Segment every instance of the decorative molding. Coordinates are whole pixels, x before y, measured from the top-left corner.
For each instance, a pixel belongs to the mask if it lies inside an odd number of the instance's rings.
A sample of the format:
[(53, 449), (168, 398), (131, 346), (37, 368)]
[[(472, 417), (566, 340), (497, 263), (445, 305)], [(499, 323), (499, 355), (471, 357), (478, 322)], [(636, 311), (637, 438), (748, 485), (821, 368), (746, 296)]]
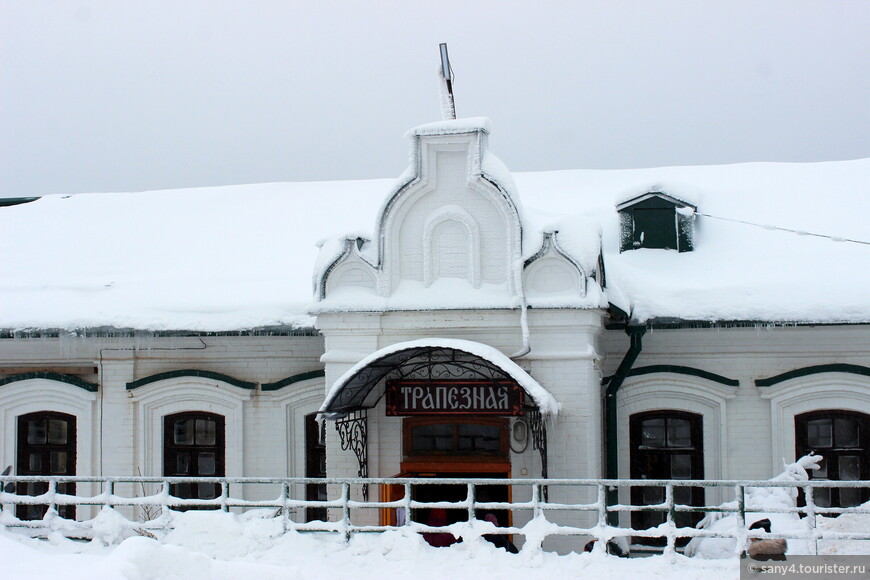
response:
[(858, 365), (842, 363), (830, 363), (799, 368), (767, 378), (754, 380), (757, 387), (769, 387), (785, 381), (797, 378), (816, 374), (836, 372), (861, 375), (870, 377), (870, 368)]
[(39, 372), (37, 371), (13, 375), (8, 377), (0, 378), (0, 386), (15, 382), (36, 379), (49, 380), (69, 384), (85, 390), (89, 392), (97, 392), (99, 388), (98, 384), (91, 383), (69, 374), (54, 372)]
[(14, 382), (0, 390), (0, 430), (5, 436), (0, 438), (0, 462), (3, 466), (16, 464), (16, 441), (17, 418), (28, 413), (46, 411), (66, 413), (76, 417), (77, 436), (76, 445), (76, 475), (91, 475), (100, 474), (99, 461), (92, 451), (99, 449), (101, 434), (98, 428), (98, 420), (97, 393), (83, 388), (70, 388), (61, 381), (39, 377), (33, 377)]
[(523, 268), (526, 269), (533, 263), (551, 252), (559, 256), (565, 260), (578, 271), (580, 278), (580, 290), (585, 297), (586, 291), (586, 278), (588, 277), (585, 269), (578, 261), (562, 248), (558, 241), (557, 237), (558, 231), (552, 231), (550, 232), (544, 232), (541, 248), (533, 255), (526, 259), (523, 264)]
[[(707, 479), (728, 479), (726, 460), (728, 435), (727, 402), (736, 397), (736, 389), (723, 387), (711, 382), (700, 382), (698, 376), (693, 380), (687, 375), (667, 379), (661, 376), (647, 376), (628, 378), (621, 388), (617, 405), (618, 425), (622, 426), (618, 442), (619, 456), (619, 473), (628, 473), (630, 448), (627, 436), (630, 416), (642, 412), (661, 410), (675, 410), (699, 414), (703, 417), (704, 473)], [(725, 497), (707, 497), (707, 501), (717, 502), (724, 501)]]
[(216, 373), (192, 375), (182, 374), (169, 377), (167, 373), (161, 373), (165, 378), (152, 381), (139, 390), (130, 393), (136, 408), (137, 457), (136, 462), (146, 476), (159, 476), (163, 474), (162, 458), (163, 416), (181, 412), (199, 411), (219, 414), (225, 417), (226, 441), (226, 477), (243, 476), (244, 433), (244, 404), (251, 399), (251, 388), (242, 387), (221, 379), (226, 388), (215, 388)]
[[(770, 401), (771, 431), (774, 435), (771, 441), (771, 472), (775, 473), (781, 470), (783, 464), (792, 462), (795, 458), (795, 416), (803, 413), (822, 410), (835, 410), (842, 409), (870, 414), (870, 377), (863, 373), (846, 373), (835, 377), (823, 376), (824, 370), (816, 373), (807, 373), (795, 375), (761, 391), (761, 398)], [(799, 370), (810, 369), (835, 365), (818, 365)]]
[(316, 378), (321, 378), (325, 377), (325, 371), (322, 369), (291, 375), (276, 382), (261, 384), (261, 391), (276, 391), (290, 385), (298, 382)]
[[(634, 367), (629, 371), (628, 376), (638, 376), (659, 373), (668, 373), (694, 376), (715, 382), (726, 386), (739, 387), (739, 381), (735, 379), (730, 378), (696, 368), (678, 365), (650, 365), (641, 367)], [(605, 379), (609, 382), (610, 378)]]
[(256, 383), (252, 382), (243, 381), (222, 373), (193, 369), (176, 370), (164, 372), (153, 375), (129, 382), (125, 385), (127, 390), (133, 390), (152, 383), (169, 379), (184, 377), (194, 377), (221, 381), (243, 389), (254, 390), (256, 387)]

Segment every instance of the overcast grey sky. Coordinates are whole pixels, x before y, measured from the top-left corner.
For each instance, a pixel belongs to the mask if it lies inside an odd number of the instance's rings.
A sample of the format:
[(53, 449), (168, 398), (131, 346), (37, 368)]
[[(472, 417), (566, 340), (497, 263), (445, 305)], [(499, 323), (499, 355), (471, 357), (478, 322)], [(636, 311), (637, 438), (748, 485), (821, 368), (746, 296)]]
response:
[(396, 177), (407, 164), (406, 129), (440, 119), (436, 74), (439, 42), (448, 42), (454, 72), (458, 116), (487, 116), (493, 120), (492, 148), (513, 171), (727, 163), (747, 161), (815, 161), (870, 157), (870, 0), (750, 0), (465, 1), (207, 0), (0, 0), (0, 196), (93, 191), (121, 191), (256, 182)]

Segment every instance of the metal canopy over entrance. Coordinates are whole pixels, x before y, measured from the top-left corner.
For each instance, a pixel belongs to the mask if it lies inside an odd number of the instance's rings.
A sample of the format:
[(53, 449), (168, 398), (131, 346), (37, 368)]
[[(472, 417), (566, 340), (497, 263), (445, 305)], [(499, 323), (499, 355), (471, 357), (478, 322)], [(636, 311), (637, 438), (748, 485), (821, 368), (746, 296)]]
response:
[(322, 416), (335, 421), (343, 450), (353, 449), (359, 463), (359, 476), (367, 477), (367, 410), (376, 406), (386, 393), (388, 383), (395, 390), (405, 387), (404, 400), (414, 402), (429, 397), (432, 412), (443, 414), (454, 413), (458, 415), (482, 411), (505, 416), (523, 416), (530, 429), (533, 447), (541, 453), (542, 477), (547, 477), (547, 442), (544, 416), (555, 415), (558, 405), (551, 395), (514, 362), (496, 349), (475, 342), (451, 339), (429, 339), (396, 344), (366, 357), (342, 376), (333, 386), (319, 412)]
[(425, 339), (393, 345), (366, 357), (336, 381), (319, 412), (331, 419), (338, 419), (353, 412), (374, 407), (383, 395), (385, 390), (376, 387), (386, 384), (387, 380), (410, 381), (430, 384), (464, 380), (478, 383), (509, 384), (519, 387), (528, 395), (528, 406), (536, 407), (545, 415), (554, 415), (559, 407), (554, 398), (519, 366), (502, 353), (491, 347), (470, 341), (451, 339)]
[(432, 384), (458, 380), (490, 382), (494, 384), (504, 383), (519, 386), (516, 380), (503, 370), (490, 361), (460, 350), (435, 346), (422, 346), (393, 352), (368, 364), (348, 378), (322, 411), (329, 416), (341, 416), (357, 410), (370, 408), (376, 405), (384, 392), (375, 389), (386, 379), (393, 381), (410, 380)]

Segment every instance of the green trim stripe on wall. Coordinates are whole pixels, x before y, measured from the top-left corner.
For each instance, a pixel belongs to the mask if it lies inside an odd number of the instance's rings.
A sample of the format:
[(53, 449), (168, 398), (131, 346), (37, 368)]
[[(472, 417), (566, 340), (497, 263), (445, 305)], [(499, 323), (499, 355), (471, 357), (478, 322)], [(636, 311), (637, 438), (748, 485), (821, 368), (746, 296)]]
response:
[(275, 391), (294, 383), (306, 380), (325, 377), (325, 371), (321, 369), (289, 376), (276, 382), (263, 384), (261, 388), (264, 391)]
[(126, 389), (130, 390), (138, 388), (151, 383), (168, 379), (182, 377), (198, 377), (222, 381), (240, 388), (251, 390), (256, 389), (256, 383), (252, 382), (243, 381), (222, 373), (193, 369), (185, 369), (181, 370), (168, 371), (126, 383)]
[[(650, 365), (646, 366), (632, 368), (628, 371), (627, 376), (636, 376), (659, 373), (665, 373), (680, 374), (694, 376), (722, 384), (728, 386), (738, 387), (740, 381), (720, 375), (692, 367), (677, 365)], [(606, 385), (611, 381), (613, 376), (604, 378), (603, 384)]]
[(0, 378), (0, 386), (15, 382), (33, 379), (45, 379), (69, 384), (83, 389), (89, 392), (98, 392), (98, 385), (83, 380), (75, 376), (67, 374), (55, 372), (30, 372), (28, 373), (17, 374), (8, 377)]
[(754, 380), (757, 387), (768, 387), (795, 378), (816, 374), (832, 372), (837, 372), (870, 376), (870, 368), (858, 365), (841, 363), (833, 363), (829, 364), (815, 365), (792, 370), (769, 378)]
[(740, 381), (720, 375), (692, 367), (676, 365), (651, 365), (642, 367), (635, 367), (630, 370), (628, 376), (634, 376), (657, 373), (668, 373), (690, 375), (702, 378), (728, 386), (738, 387)]

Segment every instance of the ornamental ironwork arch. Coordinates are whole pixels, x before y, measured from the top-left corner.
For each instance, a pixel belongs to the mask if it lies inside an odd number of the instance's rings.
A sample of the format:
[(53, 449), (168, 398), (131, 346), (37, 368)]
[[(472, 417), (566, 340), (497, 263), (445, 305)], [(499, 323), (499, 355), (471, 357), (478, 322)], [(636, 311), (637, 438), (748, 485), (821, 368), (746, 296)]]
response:
[[(384, 395), (384, 390), (377, 387), (390, 380), (403, 380), (428, 381), (434, 384), (454, 380), (469, 380), (519, 384), (510, 374), (490, 360), (460, 349), (441, 346), (414, 346), (387, 354), (370, 362), (345, 380), (344, 384), (321, 412), (325, 417), (336, 421), (336, 428), (339, 433), (342, 450), (353, 450), (359, 463), (359, 476), (367, 477), (367, 409), (375, 407)], [(547, 478), (547, 435), (545, 422), (540, 409), (527, 399), (525, 409), (525, 417), (531, 427), (533, 448), (541, 453), (542, 477)]]

